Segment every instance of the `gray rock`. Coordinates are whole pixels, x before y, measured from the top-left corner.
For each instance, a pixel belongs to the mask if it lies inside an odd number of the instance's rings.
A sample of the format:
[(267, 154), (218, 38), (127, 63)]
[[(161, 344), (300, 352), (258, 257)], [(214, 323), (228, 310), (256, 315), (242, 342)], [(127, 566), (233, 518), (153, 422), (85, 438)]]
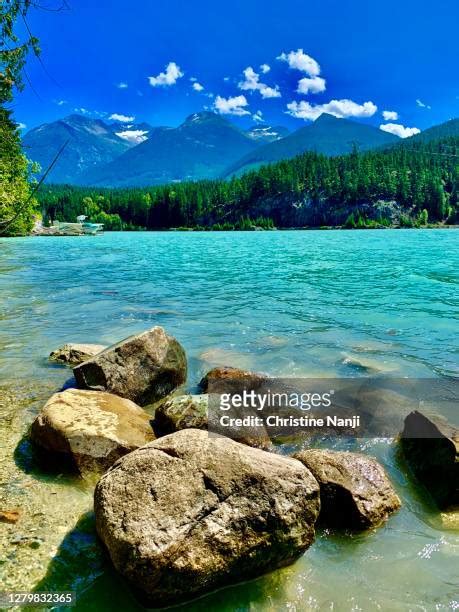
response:
[(185, 429), (197, 429), (208, 430), (208, 395), (183, 395), (173, 397), (165, 401), (156, 409), (155, 413), (154, 426), (155, 432), (158, 437), (173, 433)]
[(403, 452), (413, 472), (426, 487), (441, 509), (445, 509), (451, 506), (459, 506), (459, 429), (451, 425), (445, 420), (438, 417), (429, 417), (417, 411), (413, 411), (406, 417), (401, 438), (401, 444)]
[(97, 344), (88, 344), (68, 343), (51, 352), (48, 359), (61, 363), (71, 365), (76, 365), (80, 364), (101, 352), (107, 348), (106, 346)]
[(159, 607), (180, 603), (221, 587), (254, 578), (272, 570), (290, 564), (308, 548), (314, 539), (314, 524), (319, 512), (319, 486), (308, 470), (295, 460), (248, 447), (223, 437), (214, 437), (201, 430), (183, 430), (160, 439), (122, 458), (100, 479), (95, 492), (95, 511), (97, 531), (107, 548), (116, 569), (126, 578), (145, 605)]
[[(209, 430), (208, 413), (209, 397), (206, 393), (199, 395), (185, 395), (172, 397), (158, 406), (155, 412), (154, 427), (155, 435), (159, 437), (185, 429), (194, 429)], [(273, 447), (266, 429), (259, 428), (250, 430), (248, 427), (231, 429), (224, 432), (219, 428), (218, 423), (209, 428), (211, 432), (224, 434), (241, 443), (268, 451)]]
[(77, 366), (73, 370), (79, 388), (110, 392), (143, 405), (159, 400), (166, 396), (186, 380), (187, 366), (185, 351), (176, 339), (168, 335), (162, 327), (155, 327), (138, 335), (130, 337), (108, 348), (94, 357)]
[(56, 458), (74, 467), (83, 475), (90, 472), (102, 473), (122, 456), (154, 440), (154, 436), (150, 421), (150, 416), (141, 408), (129, 400), (107, 393), (72, 389), (68, 389), (51, 397), (34, 421), (31, 430), (31, 440), (42, 452), (42, 457), (56, 463)]
[(401, 503), (382, 467), (375, 459), (359, 453), (313, 449), (298, 452), (293, 456), (305, 465), (319, 482), (321, 502), (321, 521), (326, 525), (356, 529), (366, 529), (377, 525), (386, 519), (393, 512), (400, 508)]

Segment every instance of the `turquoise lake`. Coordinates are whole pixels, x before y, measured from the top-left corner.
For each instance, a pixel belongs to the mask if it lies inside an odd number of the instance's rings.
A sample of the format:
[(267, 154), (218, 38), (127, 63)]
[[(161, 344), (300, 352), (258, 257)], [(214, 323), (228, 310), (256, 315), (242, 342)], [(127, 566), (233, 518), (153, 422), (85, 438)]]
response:
[[(2, 506), (19, 508), (22, 516), (16, 525), (0, 524), (0, 574), (3, 589), (76, 590), (79, 610), (112, 610), (115, 604), (122, 610), (140, 609), (108, 563), (94, 535), (91, 510), (91, 486), (64, 474), (44, 475), (34, 467), (25, 433), (42, 404), (71, 377), (71, 370), (48, 363), (49, 352), (67, 341), (109, 344), (155, 325), (162, 325), (184, 345), (189, 359), (188, 389), (193, 391), (203, 374), (214, 365), (231, 365), (289, 377), (351, 377), (377, 374), (415, 379), (459, 376), (459, 232), (452, 230), (439, 230), (108, 233), (94, 237), (0, 239), (0, 417), (0, 500)], [(318, 530), (316, 542), (296, 564), (253, 582), (224, 590), (179, 609), (237, 611), (370, 610), (451, 610), (459, 608), (458, 584), (459, 520), (441, 515), (407, 472), (393, 440), (379, 439), (357, 442), (353, 448), (374, 455), (384, 464), (403, 502), (403, 508), (378, 530), (357, 534)]]

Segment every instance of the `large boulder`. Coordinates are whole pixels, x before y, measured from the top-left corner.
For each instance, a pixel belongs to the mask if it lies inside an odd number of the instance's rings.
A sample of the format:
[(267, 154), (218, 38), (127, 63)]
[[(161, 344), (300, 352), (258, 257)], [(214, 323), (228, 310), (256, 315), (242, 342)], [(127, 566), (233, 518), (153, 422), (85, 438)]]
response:
[(199, 384), (200, 389), (204, 392), (208, 392), (210, 384), (229, 384), (233, 383), (241, 387), (245, 387), (249, 389), (257, 389), (269, 378), (265, 375), (233, 367), (226, 366), (224, 367), (216, 367), (207, 372), (205, 376), (201, 380)]
[(74, 368), (74, 374), (79, 388), (110, 392), (143, 405), (154, 402), (166, 396), (186, 380), (187, 366), (185, 351), (178, 341), (167, 334), (162, 327), (155, 327), (138, 335), (130, 337), (108, 348), (97, 355)]
[(51, 352), (49, 356), (49, 360), (68, 365), (78, 365), (96, 355), (106, 349), (106, 346), (97, 344), (90, 344), (68, 343)]
[(155, 435), (159, 437), (185, 429), (199, 429), (214, 432), (225, 433), (230, 437), (241, 443), (257, 448), (268, 450), (273, 447), (267, 431), (263, 428), (250, 429), (249, 427), (233, 428), (225, 432), (221, 431), (217, 423), (209, 427), (208, 414), (209, 410), (209, 397), (206, 393), (200, 395), (186, 395), (171, 397), (158, 406), (155, 412), (154, 427)]
[(220, 587), (250, 579), (291, 563), (309, 547), (314, 538), (314, 524), (319, 512), (319, 486), (309, 471), (298, 461), (245, 446), (224, 437), (212, 436), (201, 430), (183, 430), (160, 439), (122, 458), (100, 479), (95, 492), (95, 511), (97, 531), (107, 548), (115, 567), (128, 581), (145, 604), (154, 607), (173, 605), (191, 599)]
[(102, 473), (122, 456), (154, 440), (154, 436), (150, 421), (150, 416), (141, 408), (129, 400), (108, 393), (73, 389), (68, 389), (63, 392), (54, 394), (48, 401), (33, 423), (31, 430), (31, 439), (41, 452), (41, 457), (54, 463), (72, 465), (83, 475), (91, 472)]
[(413, 411), (405, 419), (403, 431), (401, 435), (401, 444), (403, 452), (413, 472), (426, 487), (441, 509), (459, 505), (459, 429), (451, 425), (444, 419), (437, 417), (429, 417), (417, 411)]
[(320, 486), (321, 508), (321, 521), (330, 526), (357, 529), (366, 529), (377, 525), (400, 507), (401, 503), (382, 467), (375, 459), (359, 453), (334, 451), (317, 449), (311, 449), (298, 452), (293, 456), (306, 466), (317, 480)]

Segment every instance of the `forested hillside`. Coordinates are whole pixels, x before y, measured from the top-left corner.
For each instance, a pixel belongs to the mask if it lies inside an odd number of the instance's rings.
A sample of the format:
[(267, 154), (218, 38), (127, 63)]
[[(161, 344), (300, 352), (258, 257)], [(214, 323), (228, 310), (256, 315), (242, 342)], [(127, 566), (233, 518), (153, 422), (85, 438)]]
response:
[(93, 221), (105, 222), (107, 229), (138, 227), (150, 229), (182, 227), (248, 228), (252, 225), (287, 227), (333, 225), (359, 226), (424, 224), (428, 221), (456, 221), (459, 185), (459, 140), (457, 136), (431, 142), (416, 141), (384, 150), (350, 154), (332, 158), (314, 153), (305, 153), (293, 159), (276, 163), (227, 181), (202, 181), (138, 189), (123, 189), (77, 188), (69, 186), (49, 186), (43, 189), (40, 198), (45, 219), (74, 220), (78, 214), (88, 214)]
[(376, 149), (386, 145), (393, 145), (400, 141), (398, 137), (383, 131), (373, 126), (367, 125), (346, 119), (339, 119), (331, 115), (324, 113), (313, 122), (281, 139), (256, 149), (240, 159), (227, 169), (224, 176), (240, 175), (264, 165), (275, 162), (290, 159), (307, 151), (311, 151), (329, 156), (344, 155), (351, 152), (355, 148), (361, 151), (366, 151)]

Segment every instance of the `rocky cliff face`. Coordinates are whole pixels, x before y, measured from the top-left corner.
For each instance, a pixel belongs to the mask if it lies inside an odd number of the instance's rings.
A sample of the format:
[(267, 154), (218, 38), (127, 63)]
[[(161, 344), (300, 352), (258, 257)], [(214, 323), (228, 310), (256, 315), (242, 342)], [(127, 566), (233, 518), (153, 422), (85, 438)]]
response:
[[(227, 208), (225, 221), (236, 221), (242, 216), (247, 216), (253, 219), (260, 217), (271, 218), (276, 227), (297, 227), (337, 226), (344, 225), (350, 214), (361, 215), (370, 220), (387, 219), (391, 225), (398, 225), (404, 211), (398, 202), (379, 200), (375, 202), (366, 202), (356, 205), (346, 204), (348, 205), (337, 206), (323, 199), (314, 199), (309, 196), (290, 192), (285, 192), (272, 197), (260, 198), (247, 207), (239, 209), (233, 206)], [(203, 225), (212, 224), (219, 220), (208, 217), (203, 220)]]

